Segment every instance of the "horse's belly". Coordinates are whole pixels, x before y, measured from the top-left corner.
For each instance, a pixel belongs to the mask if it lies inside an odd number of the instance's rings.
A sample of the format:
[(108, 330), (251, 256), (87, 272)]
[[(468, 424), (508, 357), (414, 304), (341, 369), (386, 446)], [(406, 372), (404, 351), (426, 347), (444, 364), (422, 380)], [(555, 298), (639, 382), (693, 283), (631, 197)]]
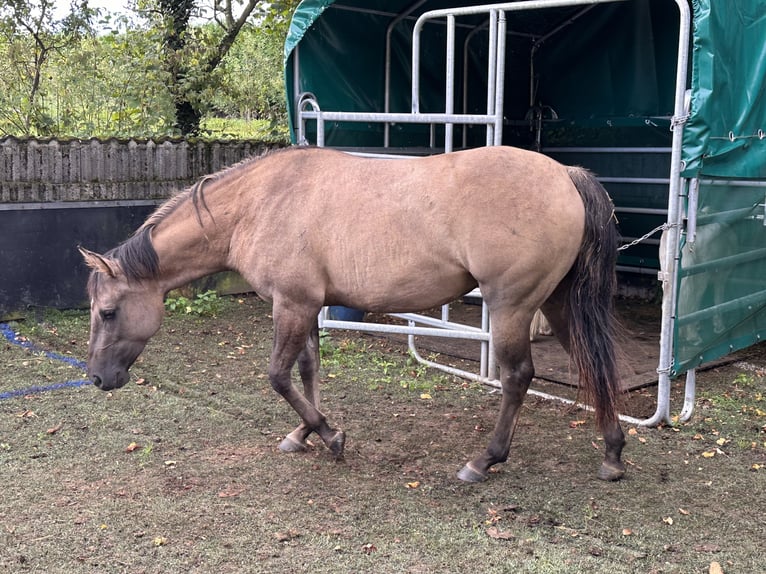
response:
[(477, 282), (466, 270), (446, 262), (440, 265), (432, 262), (416, 265), (392, 266), (380, 261), (378, 265), (336, 276), (330, 275), (331, 280), (327, 286), (326, 297), (327, 304), (341, 304), (369, 311), (388, 312), (400, 312), (417, 311), (437, 306), (453, 300), (476, 287)]

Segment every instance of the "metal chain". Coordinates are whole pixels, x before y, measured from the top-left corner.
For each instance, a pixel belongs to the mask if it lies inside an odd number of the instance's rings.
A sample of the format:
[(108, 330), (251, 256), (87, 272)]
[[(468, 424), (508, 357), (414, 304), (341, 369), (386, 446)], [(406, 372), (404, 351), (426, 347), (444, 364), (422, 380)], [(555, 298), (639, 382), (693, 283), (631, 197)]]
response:
[(672, 224), (667, 222), (655, 228), (641, 237), (636, 239), (631, 242), (618, 247), (618, 251), (625, 250), (638, 244), (642, 242), (650, 237), (659, 231), (664, 231), (673, 227), (677, 226), (677, 224)]

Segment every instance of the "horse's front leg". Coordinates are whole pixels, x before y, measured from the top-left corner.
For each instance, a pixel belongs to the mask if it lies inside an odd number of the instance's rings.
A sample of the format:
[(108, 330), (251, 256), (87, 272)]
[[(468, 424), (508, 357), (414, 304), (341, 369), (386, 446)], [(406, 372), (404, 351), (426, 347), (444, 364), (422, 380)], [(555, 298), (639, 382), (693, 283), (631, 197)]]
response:
[[(306, 340), (306, 344), (300, 352), (297, 359), (300, 376), (304, 387), (304, 396), (316, 409), (320, 410), (319, 379), (319, 369), (320, 363), (318, 323), (316, 319)], [(306, 439), (313, 432), (303, 421), (297, 428), (286, 436), (278, 448), (284, 452), (301, 452), (307, 449)]]
[[(275, 300), (274, 311), (274, 343), (270, 361), (269, 378), (273, 388), (286, 400), (302, 419), (302, 424), (287, 436), (280, 446), (282, 450), (289, 451), (302, 450), (307, 436), (312, 432), (317, 432), (336, 458), (342, 456), (345, 442), (345, 434), (341, 431), (331, 428), (318, 407), (318, 369), (319, 365), (318, 346), (318, 330), (316, 326), (316, 313), (312, 309), (279, 305)], [(306, 394), (301, 394), (292, 383), (291, 370), (297, 359)]]
[(512, 440), (522, 405), (534, 374), (529, 338), (529, 328), (526, 322), (526, 328), (516, 331), (524, 335), (513, 340), (506, 339), (498, 341), (499, 337), (495, 336), (495, 347), (498, 361), (501, 368), (501, 378), (502, 394), (500, 410), (492, 438), (485, 452), (466, 464), (458, 473), (458, 478), (468, 482), (480, 482), (487, 479), (490, 467), (497, 463), (505, 462), (508, 457)]

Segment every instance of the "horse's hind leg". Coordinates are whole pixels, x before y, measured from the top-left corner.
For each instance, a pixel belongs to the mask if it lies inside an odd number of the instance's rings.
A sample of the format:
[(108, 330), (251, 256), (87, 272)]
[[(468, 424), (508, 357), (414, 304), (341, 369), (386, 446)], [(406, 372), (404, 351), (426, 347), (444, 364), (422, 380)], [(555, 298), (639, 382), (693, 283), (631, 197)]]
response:
[[(307, 338), (305, 346), (300, 352), (297, 359), (299, 371), (304, 389), (304, 396), (318, 411), (320, 408), (319, 385), (319, 368), (320, 364), (318, 323), (316, 320)], [(297, 428), (286, 436), (278, 448), (284, 452), (299, 452), (307, 449), (306, 440), (312, 431), (303, 421)]]
[[(557, 288), (541, 308), (553, 330), (554, 334), (568, 353), (570, 348), (569, 319), (569, 285), (566, 278)], [(625, 467), (621, 460), (622, 451), (625, 444), (624, 434), (618, 420), (602, 431), (605, 444), (605, 456), (597, 476), (603, 480), (618, 480), (625, 474)]]
[(507, 460), (513, 436), (522, 404), (534, 374), (529, 337), (529, 327), (532, 315), (524, 316), (517, 314), (512, 316), (496, 318), (492, 327), (496, 357), (501, 369), (502, 397), (500, 411), (492, 438), (485, 452), (465, 465), (458, 475), (460, 479), (469, 482), (479, 482), (487, 479), (489, 468), (493, 465)]
[[(307, 306), (278, 304), (275, 300), (274, 309), (274, 343), (270, 361), (269, 378), (273, 388), (285, 399), (300, 416), (303, 422), (297, 429), (290, 434), (298, 444), (305, 443), (305, 437), (314, 430), (336, 457), (342, 456), (345, 440), (344, 433), (329, 426), (324, 416), (318, 408), (318, 390), (317, 386), (318, 370), (318, 332), (314, 342), (316, 350), (306, 351), (307, 347), (312, 344), (306, 341), (313, 339), (317, 312)], [(300, 393), (292, 383), (291, 370), (299, 356), (302, 356), (300, 368), (306, 395)], [(305, 374), (312, 374), (307, 379)]]

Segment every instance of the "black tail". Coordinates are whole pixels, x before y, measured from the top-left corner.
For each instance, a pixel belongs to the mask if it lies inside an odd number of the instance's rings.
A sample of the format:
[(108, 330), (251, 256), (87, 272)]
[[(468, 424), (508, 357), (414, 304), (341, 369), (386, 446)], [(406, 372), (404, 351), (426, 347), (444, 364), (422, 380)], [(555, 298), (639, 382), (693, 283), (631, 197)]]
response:
[(580, 376), (580, 387), (586, 398), (595, 408), (597, 425), (602, 430), (617, 421), (617, 404), (621, 389), (617, 365), (617, 340), (618, 326), (614, 313), (614, 298), (616, 291), (616, 277), (615, 270), (619, 240), (612, 201), (603, 187), (591, 173), (581, 168), (569, 167), (568, 172), (582, 199), (585, 209), (585, 225), (583, 241), (573, 269), (570, 297), (570, 354)]

